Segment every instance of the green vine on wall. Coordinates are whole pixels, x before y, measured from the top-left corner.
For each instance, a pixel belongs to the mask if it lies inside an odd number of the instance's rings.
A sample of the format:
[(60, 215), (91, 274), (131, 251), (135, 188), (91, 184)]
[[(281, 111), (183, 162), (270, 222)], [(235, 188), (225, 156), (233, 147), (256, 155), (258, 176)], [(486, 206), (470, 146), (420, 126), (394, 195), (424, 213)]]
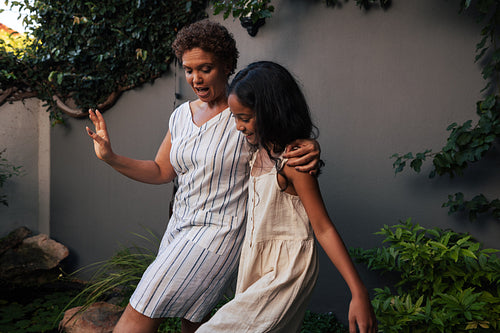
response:
[(23, 50), (9, 51), (5, 44), (0, 41), (0, 105), (9, 99), (16, 99), (16, 93), (22, 98), (36, 96), (47, 103), (53, 121), (57, 122), (62, 120), (62, 111), (74, 117), (85, 116), (89, 108), (98, 108), (104, 110), (112, 106), (122, 92), (153, 80), (166, 72), (174, 57), (171, 48), (171, 44), (180, 28), (205, 16), (205, 0), (187, 0), (171, 1), (163, 0), (63, 1), (50, 0), (44, 1), (24, 1), (6, 1), (7, 5), (30, 13), (24, 20), (31, 40)]
[[(241, 19), (247, 17), (251, 19), (255, 23), (261, 19), (270, 18), (274, 10), (274, 6), (271, 5), (271, 0), (214, 0), (213, 3), (215, 15), (222, 13), (225, 20), (231, 15), (234, 18), (239, 18)], [(391, 3), (391, 0), (354, 0), (359, 7), (366, 9), (370, 9), (374, 5), (379, 5), (385, 9), (389, 7)], [(349, 0), (325, 0), (327, 6), (338, 6)]]
[[(424, 161), (431, 160), (433, 165), (429, 177), (449, 175), (450, 177), (461, 176), (470, 164), (480, 161), (488, 152), (494, 149), (500, 135), (500, 96), (498, 91), (500, 68), (500, 47), (498, 46), (500, 17), (500, 0), (461, 0), (461, 13), (472, 9), (473, 2), (479, 15), (477, 20), (484, 25), (481, 32), (481, 40), (476, 46), (476, 56), (475, 61), (483, 64), (482, 76), (487, 82), (483, 90), (486, 96), (476, 103), (476, 113), (479, 118), (474, 125), (471, 119), (460, 125), (453, 123), (446, 130), (450, 132), (445, 146), (438, 152), (433, 152), (429, 149), (419, 153), (393, 154), (394, 160), (393, 166), (396, 174), (404, 170), (408, 166), (416, 172), (420, 172)], [(448, 196), (448, 201), (441, 206), (449, 208), (449, 214), (461, 211), (467, 211), (471, 221), (476, 220), (479, 214), (488, 212), (495, 218), (500, 220), (500, 199), (489, 200), (482, 193), (475, 196), (470, 200), (466, 200), (463, 193), (459, 192)]]

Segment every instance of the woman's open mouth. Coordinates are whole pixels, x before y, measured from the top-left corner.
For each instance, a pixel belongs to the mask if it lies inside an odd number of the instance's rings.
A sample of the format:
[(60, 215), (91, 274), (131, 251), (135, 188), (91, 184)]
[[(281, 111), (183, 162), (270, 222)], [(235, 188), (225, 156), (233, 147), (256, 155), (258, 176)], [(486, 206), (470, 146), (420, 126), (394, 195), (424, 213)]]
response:
[(209, 88), (204, 87), (202, 88), (195, 88), (195, 91), (199, 98), (200, 97), (204, 97), (208, 96), (209, 90)]

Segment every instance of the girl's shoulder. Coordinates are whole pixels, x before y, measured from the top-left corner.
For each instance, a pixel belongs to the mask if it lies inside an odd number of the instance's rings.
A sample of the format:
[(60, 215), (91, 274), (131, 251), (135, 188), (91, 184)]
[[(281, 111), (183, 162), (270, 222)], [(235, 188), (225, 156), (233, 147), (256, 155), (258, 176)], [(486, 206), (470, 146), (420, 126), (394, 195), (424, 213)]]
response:
[(304, 182), (317, 181), (316, 176), (312, 175), (307, 172), (298, 171), (295, 167), (291, 166), (288, 166), (286, 162), (289, 160), (287, 159), (283, 159), (283, 164), (279, 172), (284, 176), (286, 177), (288, 181), (292, 183), (292, 184), (299, 181)]

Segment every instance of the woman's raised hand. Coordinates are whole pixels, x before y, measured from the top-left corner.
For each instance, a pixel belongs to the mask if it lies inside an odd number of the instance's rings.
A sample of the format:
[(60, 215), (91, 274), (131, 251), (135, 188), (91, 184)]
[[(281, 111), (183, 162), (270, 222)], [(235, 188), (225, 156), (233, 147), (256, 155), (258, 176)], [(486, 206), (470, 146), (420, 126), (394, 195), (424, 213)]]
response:
[(101, 113), (97, 110), (89, 110), (89, 117), (95, 127), (95, 132), (91, 130), (87, 125), (86, 129), (87, 133), (93, 139), (95, 152), (97, 157), (102, 160), (106, 162), (110, 161), (114, 155), (113, 150), (112, 152), (110, 141), (107, 130), (105, 121)]

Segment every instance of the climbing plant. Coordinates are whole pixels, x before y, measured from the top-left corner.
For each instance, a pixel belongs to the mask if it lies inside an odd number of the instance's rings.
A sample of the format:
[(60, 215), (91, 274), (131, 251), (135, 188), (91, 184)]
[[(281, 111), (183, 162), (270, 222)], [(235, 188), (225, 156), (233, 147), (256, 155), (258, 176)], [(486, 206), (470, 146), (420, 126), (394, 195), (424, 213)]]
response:
[[(498, 89), (500, 66), (500, 46), (498, 45), (500, 16), (500, 0), (461, 0), (461, 12), (474, 9), (478, 14), (478, 20), (483, 26), (480, 40), (477, 44), (475, 61), (483, 65), (482, 75), (487, 83), (483, 89), (484, 98), (476, 103), (477, 121), (469, 120), (460, 125), (456, 123), (450, 124), (446, 130), (450, 132), (445, 146), (438, 152), (434, 152), (430, 149), (415, 154), (411, 152), (404, 154), (397, 153), (391, 156), (395, 159), (393, 165), (396, 174), (404, 170), (408, 166), (416, 172), (420, 172), (424, 161), (432, 159), (432, 168), (428, 177), (449, 175), (450, 177), (461, 176), (470, 165), (481, 160), (486, 154), (494, 149), (500, 135), (500, 97)], [(475, 221), (479, 214), (488, 212), (500, 221), (500, 199), (489, 200), (484, 194), (479, 194), (467, 201), (462, 191), (448, 196), (448, 201), (443, 203), (442, 207), (448, 207), (450, 214), (459, 211), (467, 211), (470, 219)]]
[(7, 49), (5, 44), (0, 44), (0, 105), (9, 98), (14, 98), (16, 93), (24, 96), (36, 96), (46, 102), (53, 120), (57, 122), (61, 120), (61, 110), (75, 116), (85, 116), (88, 108), (99, 108), (104, 110), (112, 106), (122, 92), (146, 82), (151, 82), (165, 72), (174, 58), (171, 48), (171, 44), (177, 31), (182, 27), (205, 16), (205, 0), (180, 0), (176, 1), (150, 0), (61, 1), (57, 0), (37, 1), (28, 0), (18, 1), (6, 1), (7, 5), (31, 13), (23, 20), (32, 40), (22, 52)]
[[(271, 4), (271, 0), (213, 0), (214, 14), (223, 13), (224, 20), (230, 16), (237, 18), (249, 17), (254, 23), (263, 18), (270, 18), (274, 10), (274, 6)], [(383, 8), (387, 8), (391, 5), (391, 0), (355, 0), (356, 4), (364, 9), (368, 9), (374, 5), (379, 5)], [(325, 0), (327, 6), (335, 6), (348, 1), (346, 0)]]

